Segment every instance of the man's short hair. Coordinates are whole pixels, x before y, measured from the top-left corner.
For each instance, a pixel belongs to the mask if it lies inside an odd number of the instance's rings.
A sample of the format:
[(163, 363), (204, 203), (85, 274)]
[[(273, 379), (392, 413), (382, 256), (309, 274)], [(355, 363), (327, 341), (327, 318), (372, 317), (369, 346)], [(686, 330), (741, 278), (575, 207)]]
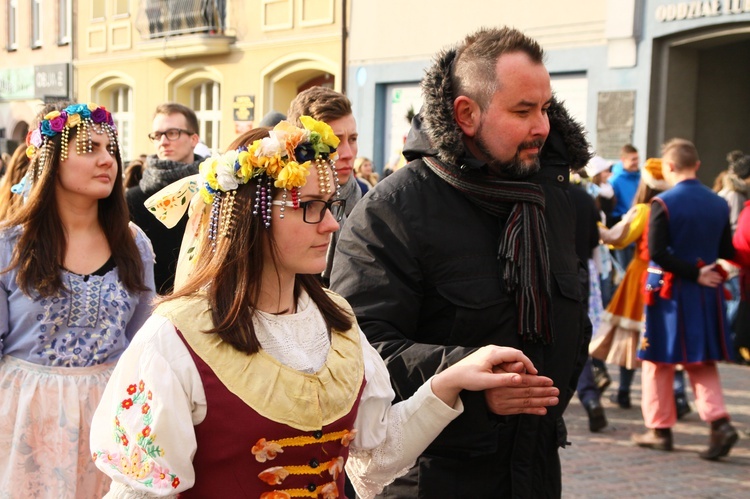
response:
[(508, 53), (521, 52), (527, 54), (532, 61), (543, 65), (544, 53), (542, 47), (534, 40), (515, 29), (508, 27), (501, 28), (483, 28), (472, 34), (468, 35), (458, 47), (451, 75), (451, 82), (455, 93), (454, 98), (462, 95), (468, 97), (477, 102), (482, 110), (486, 109), (497, 89), (498, 81), (496, 70), (497, 62), (501, 55)]
[(630, 144), (626, 144), (621, 148), (620, 153), (620, 155), (623, 156), (627, 154), (639, 153), (637, 149), (634, 145)]
[(154, 116), (161, 114), (165, 115), (182, 114), (186, 120), (186, 125), (189, 131), (195, 134), (197, 134), (199, 130), (199, 126), (197, 117), (194, 111), (188, 107), (178, 103), (169, 102), (171, 103), (164, 103), (158, 106), (155, 111)]
[(329, 122), (353, 114), (350, 100), (343, 94), (332, 89), (325, 87), (316, 86), (305, 90), (297, 95), (291, 103), (287, 115), (287, 120), (300, 126), (299, 118), (306, 115), (323, 122)]
[(685, 139), (677, 138), (673, 138), (664, 144), (662, 148), (662, 157), (668, 157), (674, 164), (677, 171), (696, 167), (699, 162), (699, 158), (697, 150), (693, 143)]

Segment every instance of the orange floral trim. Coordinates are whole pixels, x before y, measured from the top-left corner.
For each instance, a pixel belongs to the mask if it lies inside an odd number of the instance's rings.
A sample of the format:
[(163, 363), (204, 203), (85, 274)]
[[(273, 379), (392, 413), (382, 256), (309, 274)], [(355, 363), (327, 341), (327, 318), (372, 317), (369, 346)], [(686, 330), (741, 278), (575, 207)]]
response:
[(283, 452), (283, 447), (291, 447), (304, 446), (334, 441), (339, 440), (343, 446), (348, 447), (351, 441), (355, 438), (357, 430), (354, 429), (350, 430), (344, 430), (327, 434), (322, 434), (319, 439), (314, 436), (301, 436), (277, 440), (273, 440), (269, 441), (264, 438), (259, 439), (253, 447), (251, 451), (258, 462), (265, 462), (268, 460), (273, 460), (278, 454)]
[(645, 335), (643, 336), (642, 337), (640, 343), (640, 350), (645, 351), (646, 349), (647, 351), (650, 346), (650, 344), (647, 337)]
[(335, 481), (344, 468), (344, 458), (339, 456), (325, 463), (321, 466), (314, 467), (307, 465), (298, 466), (272, 467), (265, 470), (258, 475), (260, 479), (270, 485), (279, 485), (290, 475), (320, 475), (322, 471), (328, 471)]
[[(149, 402), (153, 397), (151, 390), (146, 390), (145, 382), (141, 379), (138, 384), (131, 384), (126, 388), (127, 397), (118, 404), (114, 420), (114, 441), (121, 446), (124, 453), (100, 451), (94, 452), (92, 456), (94, 461), (99, 461), (147, 487), (166, 488), (177, 488), (181, 482), (178, 476), (158, 464), (154, 459), (164, 455), (164, 450), (155, 443), (156, 435), (152, 434), (153, 416)], [(131, 442), (128, 432), (121, 424), (120, 417), (124, 411), (129, 411), (135, 407), (140, 407), (142, 427), (135, 437), (135, 441)]]
[(158, 219), (163, 222), (167, 219), (172, 207), (175, 205), (183, 206), (188, 203), (192, 197), (198, 190), (198, 185), (193, 182), (187, 182), (175, 192), (173, 192), (161, 199), (153, 205), (147, 206), (147, 209)]
[(302, 488), (278, 490), (261, 494), (260, 499), (290, 499), (294, 497), (306, 497), (328, 499), (335, 499), (339, 498), (338, 488), (335, 482), (330, 482), (317, 487), (312, 491)]

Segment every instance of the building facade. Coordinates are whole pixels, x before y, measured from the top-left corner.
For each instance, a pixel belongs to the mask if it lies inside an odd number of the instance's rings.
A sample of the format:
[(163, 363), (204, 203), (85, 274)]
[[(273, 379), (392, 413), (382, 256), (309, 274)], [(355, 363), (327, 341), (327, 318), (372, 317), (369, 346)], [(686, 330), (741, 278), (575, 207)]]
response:
[(194, 109), (199, 117), (201, 139), (213, 151), (223, 150), (238, 134), (256, 125), (267, 111), (276, 110), (285, 113), (296, 93), (312, 85), (326, 85), (341, 91), (343, 85), (342, 21), (347, 2), (339, 0), (1, 0), (5, 7), (0, 33), (7, 41), (0, 63), (0, 134), (21, 141), (43, 102), (61, 98), (95, 102), (112, 110), (119, 129), (124, 161), (154, 152), (148, 137), (155, 108), (163, 102), (178, 102)]
[(154, 152), (148, 138), (155, 108), (163, 102), (178, 102), (194, 109), (199, 119), (201, 140), (213, 151), (223, 150), (238, 134), (253, 127), (270, 110), (285, 112), (289, 103), (299, 90), (313, 84), (326, 84), (341, 89), (341, 7), (333, 0), (111, 0), (103, 1), (79, 0), (77, 36), (79, 41), (75, 60), (76, 92), (80, 99), (94, 101), (112, 110), (120, 128), (125, 160)]
[(418, 84), (433, 55), (482, 26), (510, 25), (518, 28), (542, 43), (555, 92), (587, 127), (589, 140), (600, 155), (617, 160), (621, 145), (632, 142), (644, 156), (658, 155), (661, 143), (675, 135), (695, 141), (702, 158), (701, 178), (708, 184), (726, 166), (725, 153), (738, 148), (750, 153), (750, 132), (746, 124), (750, 103), (745, 91), (750, 81), (750, 0), (679, 1), (675, 0), (597, 0), (516, 2), (507, 0), (477, 0), (439, 9), (433, 3), (386, 0), (376, 2), (357, 2), (352, 6), (347, 88), (359, 125), (361, 154), (373, 157), (378, 168), (397, 158), (408, 125), (405, 115), (422, 105)]
[(12, 152), (16, 146), (24, 141), (28, 130), (45, 101), (53, 101), (70, 98), (72, 90), (72, 6), (69, 0), (3, 0), (4, 7), (0, 20), (0, 35), (2, 39), (0, 62), (0, 152)]

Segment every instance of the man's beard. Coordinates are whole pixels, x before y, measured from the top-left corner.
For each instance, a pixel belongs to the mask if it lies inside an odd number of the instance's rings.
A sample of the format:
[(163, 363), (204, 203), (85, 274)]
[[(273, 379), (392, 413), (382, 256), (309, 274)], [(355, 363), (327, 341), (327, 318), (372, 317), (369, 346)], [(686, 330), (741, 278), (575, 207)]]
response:
[(489, 150), (485, 141), (482, 136), (482, 127), (481, 124), (474, 138), (475, 145), (484, 156), (491, 159), (487, 163), (489, 171), (507, 178), (516, 180), (526, 178), (538, 172), (541, 167), (538, 154), (534, 156), (530, 163), (524, 162), (520, 156), (520, 151), (524, 149), (535, 148), (541, 149), (544, 143), (543, 139), (526, 142), (520, 144), (514, 157), (509, 161), (502, 161), (493, 157)]

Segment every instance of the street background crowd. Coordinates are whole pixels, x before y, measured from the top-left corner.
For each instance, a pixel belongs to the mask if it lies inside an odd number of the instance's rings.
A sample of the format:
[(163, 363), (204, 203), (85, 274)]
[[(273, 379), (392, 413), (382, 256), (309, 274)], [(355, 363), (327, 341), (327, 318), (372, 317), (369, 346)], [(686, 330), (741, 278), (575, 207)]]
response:
[[(596, 495), (605, 495), (612, 472), (585, 460), (579, 450), (607, 444), (613, 460), (624, 442), (644, 461), (681, 462), (686, 450), (705, 460), (744, 463), (746, 450), (732, 451), (747, 428), (741, 399), (726, 387), (740, 385), (750, 345), (745, 294), (750, 262), (750, 211), (745, 210), (750, 161), (742, 151), (729, 152), (727, 169), (713, 192), (696, 180), (700, 154), (690, 142), (678, 138), (665, 144), (662, 157), (642, 161), (634, 145), (623, 145), (621, 161), (614, 165), (590, 151), (582, 128), (552, 94), (541, 46), (514, 29), (482, 29), (437, 55), (422, 84), (426, 106), (414, 118), (402, 152), (405, 164), (378, 175), (370, 159), (357, 156), (357, 125), (347, 96), (320, 86), (299, 93), (285, 115), (270, 112), (260, 127), (238, 137), (223, 155), (203, 156), (195, 112), (171, 102), (156, 108), (150, 137), (156, 152), (123, 166), (111, 113), (95, 104), (61, 104), (45, 108), (25, 144), (9, 159), (0, 195), (3, 205), (3, 410), (9, 453), (0, 460), (0, 478), (13, 497), (100, 496), (108, 490), (124, 497), (154, 491), (232, 496), (244, 490), (233, 478), (247, 471), (242, 442), (253, 441), (253, 492), (355, 497), (434, 497), (577, 496), (579, 470), (601, 469)], [(256, 373), (275, 365), (279, 392), (262, 389), (237, 373), (238, 365)], [(62, 420), (59, 440), (42, 444), (41, 431)], [(652, 487), (656, 494), (680, 494), (690, 481)], [(264, 433), (231, 423), (230, 413), (260, 423)], [(340, 459), (307, 458), (290, 447), (313, 448)], [(66, 383), (65, 398), (43, 383), (51, 378)], [(309, 379), (326, 386), (328, 370), (335, 382), (315, 392), (304, 387)], [(296, 405), (298, 399), (321, 403), (320, 412)], [(595, 440), (579, 431), (582, 413)], [(699, 417), (709, 426), (693, 439)], [(81, 400), (87, 401), (80, 415), (69, 412)], [(656, 458), (637, 446), (666, 451)], [(582, 407), (567, 405), (577, 390)], [(601, 398), (610, 389), (611, 405)]]

